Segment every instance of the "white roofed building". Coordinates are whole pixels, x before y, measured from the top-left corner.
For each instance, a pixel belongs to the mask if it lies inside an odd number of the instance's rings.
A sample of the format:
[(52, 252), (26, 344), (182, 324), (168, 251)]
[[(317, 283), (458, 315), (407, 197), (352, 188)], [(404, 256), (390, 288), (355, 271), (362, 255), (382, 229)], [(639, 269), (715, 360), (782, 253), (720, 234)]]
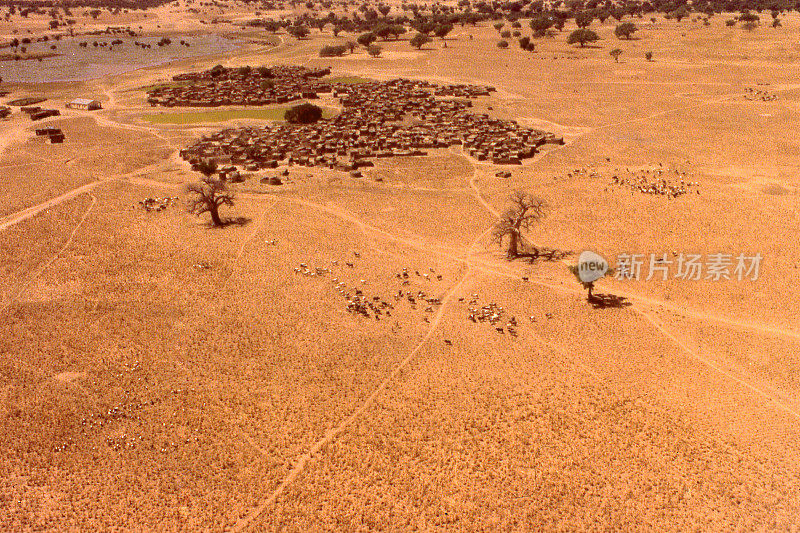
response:
[(102, 108), (100, 101), (91, 99), (81, 98), (77, 98), (72, 101), (66, 104), (66, 107), (71, 109), (92, 110), (96, 110)]

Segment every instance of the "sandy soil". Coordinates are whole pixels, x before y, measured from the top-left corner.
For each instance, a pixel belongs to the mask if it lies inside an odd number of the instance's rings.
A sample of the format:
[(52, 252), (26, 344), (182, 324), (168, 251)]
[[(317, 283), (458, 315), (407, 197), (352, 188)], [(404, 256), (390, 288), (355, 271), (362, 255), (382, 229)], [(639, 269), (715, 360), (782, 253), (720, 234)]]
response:
[[(5, 530), (479, 530), (602, 529), (627, 530), (788, 530), (798, 526), (800, 485), (796, 471), (800, 425), (799, 303), (792, 282), (800, 265), (797, 240), (798, 54), (793, 40), (800, 18), (790, 14), (780, 28), (744, 33), (715, 16), (710, 27), (690, 21), (641, 22), (640, 40), (616, 41), (611, 23), (600, 26), (598, 49), (566, 46), (566, 32), (538, 41), (536, 53), (498, 49), (492, 27), (460, 28), (444, 49), (437, 40), (418, 53), (404, 41), (384, 43), (384, 58), (319, 59), (320, 46), (345, 39), (322, 33), (300, 42), (283, 35), (278, 47), (252, 45), (237, 55), (191, 60), (79, 85), (36, 88), (57, 102), (92, 93), (105, 102), (102, 112), (68, 112), (47, 122), (64, 129), (64, 145), (43, 144), (18, 112), (0, 125), (0, 417), (5, 446), (0, 458), (0, 524)], [(211, 127), (159, 128), (136, 119), (149, 109), (137, 88), (216, 63), (331, 65), (335, 73), (382, 79), (398, 76), (495, 85), (499, 93), (475, 104), (476, 110), (554, 131), (568, 140), (499, 178), (498, 167), (472, 160), (456, 150), (382, 161), (358, 179), (336, 172), (292, 167), (286, 188), (269, 188), (248, 177), (230, 214), (246, 221), (217, 231), (175, 206), (150, 214), (137, 206), (143, 198), (181, 195), (181, 185), (197, 179), (175, 153)], [(527, 237), (537, 244), (569, 252), (593, 249), (612, 261), (619, 253), (762, 253), (764, 261), (758, 281), (602, 280), (595, 291), (616, 296), (619, 306), (595, 309), (562, 261), (508, 262), (487, 234), (514, 189), (533, 191), (550, 204), (548, 215)], [(700, 192), (671, 199), (613, 187), (612, 175), (660, 166), (690, 175)], [(336, 283), (392, 303), (391, 316), (369, 319), (348, 313)], [(495, 303), (519, 322), (518, 337), (467, 319), (472, 298), (481, 305)], [(150, 30), (195, 31), (211, 11), (180, 18), (168, 4), (143, 17)], [(442, 299), (431, 309), (393, 298), (399, 289)], [(779, 97), (758, 103), (742, 97), (756, 83)], [(301, 263), (328, 270), (311, 277), (296, 272)], [(612, 46), (625, 50), (618, 65), (607, 54)], [(12, 98), (32, 93), (32, 87), (12, 87)], [(397, 275), (405, 268), (412, 274), (408, 286)], [(225, 17), (247, 17), (243, 7)]]

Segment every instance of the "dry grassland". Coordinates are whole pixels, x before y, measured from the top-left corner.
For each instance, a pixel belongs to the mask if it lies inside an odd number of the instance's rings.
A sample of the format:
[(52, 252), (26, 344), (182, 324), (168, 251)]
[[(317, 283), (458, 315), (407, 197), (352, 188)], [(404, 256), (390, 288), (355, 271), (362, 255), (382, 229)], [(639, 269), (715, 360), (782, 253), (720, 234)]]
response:
[[(10, 214), (60, 195), (87, 183), (129, 173), (168, 157), (173, 150), (169, 139), (154, 137), (150, 132), (98, 126), (91, 116), (48, 121), (46, 124), (34, 123), (24, 125), (27, 140), (22, 144), (6, 151), (0, 161), (0, 182), (2, 189), (0, 196), (0, 216)], [(44, 136), (36, 136), (34, 130), (45, 125), (60, 128), (64, 132), (65, 140), (62, 144), (49, 144)]]
[[(508, 349), (497, 350), (489, 343), (476, 350), (475, 345), (488, 340), (471, 335), (458, 344), (458, 355), (432, 346), (417, 358), (405, 379), (382, 396), (374, 416), (356, 426), (326, 452), (306, 475), (282, 497), (259, 529), (406, 530), (416, 529), (462, 531), (486, 528), (499, 530), (578, 529), (747, 529), (764, 525), (780, 529), (793, 523), (797, 501), (797, 479), (787, 479), (782, 468), (764, 472), (762, 464), (688, 423), (674, 410), (662, 411), (608, 389), (577, 368), (530, 347), (511, 356)], [(793, 503), (786, 507), (785, 498), (791, 492)], [(721, 510), (736, 506), (735, 515)]]
[[(239, 211), (254, 218), (250, 226), (222, 231), (209, 230), (178, 210), (154, 215), (130, 209), (145, 190), (109, 184), (95, 190), (99, 202), (69, 252), (56, 262), (9, 312), (3, 373), (20, 385), (6, 388), (7, 437), (13, 444), (4, 469), (15, 482), (7, 507), (12, 526), (65, 524), (105, 528), (121, 521), (132, 527), (169, 527), (168, 514), (188, 527), (203, 527), (233, 519), (258, 497), (258, 479), (280, 478), (289, 462), (362, 400), (424, 333), (423, 311), (397, 307), (396, 316), (371, 325), (348, 314), (329, 277), (294, 277), (290, 264), (329, 265), (332, 258), (341, 258), (340, 279), (393, 302), (386, 287), (397, 282), (392, 271), (413, 262), (413, 252), (397, 259), (391, 253), (371, 252), (372, 245), (359, 229), (293, 203), (241, 205)], [(424, 289), (439, 295), (458, 274), (443, 267), (445, 281), (428, 283)], [(46, 454), (32, 463), (23, 450)], [(74, 505), (75, 492), (85, 495), (79, 511)], [(363, 262), (353, 258), (353, 250), (363, 250)], [(206, 498), (218, 492), (221, 507)], [(187, 471), (177, 466), (184, 461), (196, 465)], [(212, 268), (197, 270), (193, 265), (205, 262)], [(345, 259), (355, 262), (354, 269), (344, 266)], [(274, 238), (279, 244), (273, 247), (263, 243)], [(309, 238), (297, 242), (298, 230)], [(51, 504), (39, 506), (46, 494)], [(314, 243), (326, 242), (323, 251)]]
[[(710, 28), (687, 21), (641, 22), (640, 41), (616, 41), (611, 24), (600, 25), (600, 48), (569, 48), (563, 34), (537, 41), (536, 53), (498, 49), (492, 27), (456, 28), (445, 50), (438, 41), (417, 52), (406, 41), (382, 43), (384, 57), (317, 58), (321, 44), (343, 41), (327, 34), (300, 42), (285, 36), (271, 54), (254, 46), (225, 57), (197, 59), (88, 83), (80, 89), (101, 95), (110, 108), (92, 115), (73, 113), (49, 122), (65, 131), (64, 145), (42, 144), (17, 117), (0, 125), (10, 142), (0, 159), (0, 216), (10, 215), (98, 179), (96, 188), (0, 231), (0, 425), (5, 446), (0, 456), (0, 530), (341, 530), (790, 530), (798, 525), (800, 484), (795, 468), (800, 417), (798, 373), (799, 311), (793, 281), (800, 263), (796, 233), (798, 70), (795, 35), (800, 20), (792, 14), (781, 29), (761, 28), (748, 35), (715, 17)], [(499, 179), (496, 168), (451, 151), (435, 150), (428, 157), (379, 160), (358, 179), (327, 170), (292, 167), (287, 185), (269, 188), (250, 175), (229, 215), (245, 221), (216, 231), (176, 206), (151, 214), (136, 206), (143, 198), (179, 195), (179, 185), (198, 178), (174, 154), (209, 125), (183, 130), (134, 122), (147, 109), (134, 89), (217, 63), (333, 65), (334, 75), (381, 79), (400, 76), (495, 85), (499, 93), (475, 102), (475, 111), (538, 125), (567, 139)], [(595, 310), (561, 261), (507, 262), (486, 234), (514, 188), (535, 192), (551, 205), (545, 220), (527, 235), (531, 242), (564, 251), (596, 250), (614, 263), (617, 253), (758, 253), (766, 257), (758, 281), (600, 281), (595, 292), (620, 296), (622, 306)], [(701, 191), (670, 200), (609, 185), (614, 174), (660, 165), (685, 172)], [(468, 318), (473, 293), (479, 306), (495, 303), (516, 319), (518, 335)], [(378, 318), (350, 313), (341, 291), (391, 303)], [(769, 102), (744, 101), (745, 88), (763, 82), (780, 98)], [(618, 65), (607, 56), (610, 44), (625, 50)], [(174, 25), (184, 29), (198, 24), (194, 15)], [(175, 17), (163, 6), (157, 17)]]
[[(29, 222), (9, 229), (0, 234), (1, 280), (0, 300), (4, 309), (10, 299), (23, 289), (27, 284), (34, 282), (36, 276), (49, 258), (58, 253), (70, 234), (73, 228), (87, 211), (92, 202), (85, 196), (72, 202), (54, 207), (37, 217), (35, 223)], [(28, 246), (20, 247), (20, 242), (26, 242)]]

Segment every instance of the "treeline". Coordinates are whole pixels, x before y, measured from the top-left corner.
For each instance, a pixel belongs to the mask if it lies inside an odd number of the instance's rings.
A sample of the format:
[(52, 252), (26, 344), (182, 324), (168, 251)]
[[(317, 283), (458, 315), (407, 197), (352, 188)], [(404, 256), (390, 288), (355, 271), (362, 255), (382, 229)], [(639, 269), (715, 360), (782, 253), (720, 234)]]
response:
[[(800, 9), (800, 0), (558, 0), (546, 3), (542, 0), (489, 1), (459, 0), (457, 5), (404, 3), (394, 7), (379, 3), (348, 1), (306, 1), (244, 0), (265, 10), (305, 7), (308, 11), (290, 19), (275, 20), (258, 18), (250, 21), (248, 25), (276, 32), (294, 27), (319, 28), (332, 23), (335, 32), (355, 32), (374, 31), (379, 25), (390, 26), (395, 25), (412, 26), (426, 22), (433, 25), (451, 24), (474, 24), (487, 20), (507, 20), (512, 22), (544, 15), (557, 19), (574, 19), (578, 14), (587, 13), (598, 19), (626, 16), (642, 16), (652, 13), (660, 13), (680, 19), (693, 13), (711, 15), (724, 12), (780, 12)], [(147, 9), (168, 3), (173, 0), (0, 0), (0, 6), (5, 6), (13, 13), (19, 13), (25, 16), (29, 13), (45, 14), (55, 9), (62, 9), (69, 15), (70, 8), (105, 8), (111, 10)], [(208, 4), (223, 8), (227, 3), (214, 0)], [(345, 13), (336, 14), (332, 9)], [(320, 15), (324, 11), (329, 11), (327, 15)]]
[(0, 0), (0, 6), (7, 7), (10, 11), (27, 14), (31, 13), (44, 14), (48, 13), (51, 9), (61, 9), (68, 12), (71, 8), (98, 8), (117, 9), (140, 10), (157, 7), (168, 3), (173, 0)]
[[(768, 11), (774, 14), (791, 10), (800, 10), (800, 0), (680, 0), (613, 1), (609, 0), (562, 0), (546, 4), (541, 0), (517, 0), (510, 2), (460, 0), (456, 6), (403, 3), (399, 9), (382, 4), (361, 3), (352, 13), (337, 14), (333, 10), (324, 15), (319, 12), (323, 6), (331, 6), (330, 2), (317, 3), (307, 2), (306, 6), (310, 11), (291, 18), (274, 19), (262, 18), (250, 20), (247, 25), (275, 33), (285, 31), (299, 39), (309, 35), (311, 29), (331, 28), (332, 34), (369, 32), (385, 40), (398, 37), (411, 29), (424, 35), (437, 35), (440, 29), (457, 25), (473, 25), (483, 21), (507, 21), (514, 23), (522, 19), (537, 21), (533, 31), (543, 32), (551, 26), (560, 30), (568, 20), (573, 20), (582, 28), (584, 19), (604, 21), (611, 18), (619, 20), (627, 16), (640, 18), (655, 13), (679, 20), (694, 13), (709, 16), (724, 12), (738, 12), (743, 13)], [(337, 56), (343, 51), (335, 50)]]
[(274, 33), (285, 31), (297, 37), (303, 38), (309, 34), (297, 28), (322, 30), (329, 25), (334, 35), (341, 33), (355, 33), (370, 32), (383, 39), (397, 38), (408, 31), (408, 28), (424, 33), (434, 33), (437, 28), (444, 26), (452, 27), (457, 24), (462, 26), (467, 24), (474, 25), (481, 21), (488, 20), (489, 16), (476, 13), (437, 14), (425, 15), (421, 13), (413, 18), (408, 16), (365, 16), (359, 13), (355, 13), (350, 16), (336, 14), (331, 12), (324, 17), (316, 17), (307, 13), (299, 16), (292, 20), (255, 19), (248, 22), (248, 26), (261, 28)]

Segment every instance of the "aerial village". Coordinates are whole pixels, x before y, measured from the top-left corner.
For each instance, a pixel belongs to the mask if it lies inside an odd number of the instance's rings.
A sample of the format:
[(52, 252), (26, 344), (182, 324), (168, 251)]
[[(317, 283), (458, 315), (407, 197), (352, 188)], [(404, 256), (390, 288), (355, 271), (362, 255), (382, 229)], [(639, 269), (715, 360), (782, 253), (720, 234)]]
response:
[(330, 73), (328, 69), (309, 70), (302, 67), (228, 69), (216, 68), (205, 72), (175, 76), (175, 82), (191, 81), (189, 85), (157, 88), (150, 92), (148, 100), (151, 104), (167, 106), (262, 105), (317, 98), (321, 93), (329, 93), (340, 102), (343, 111), (334, 118), (307, 125), (271, 124), (260, 127), (229, 128), (207, 136), (181, 151), (181, 157), (193, 164), (212, 159), (223, 165), (236, 165), (251, 170), (276, 167), (281, 164), (324, 167), (345, 171), (354, 171), (360, 167), (372, 165), (371, 158), (399, 156), (424, 155), (424, 149), (461, 145), (466, 153), (480, 161), (490, 161), (495, 164), (520, 165), (524, 159), (533, 157), (544, 143), (561, 144), (564, 140), (550, 133), (521, 126), (516, 122), (470, 113), (473, 99), (488, 95), (495, 90), (491, 87), (462, 84), (438, 86), (428, 82), (404, 79), (356, 84), (319, 82), (319, 78)]

